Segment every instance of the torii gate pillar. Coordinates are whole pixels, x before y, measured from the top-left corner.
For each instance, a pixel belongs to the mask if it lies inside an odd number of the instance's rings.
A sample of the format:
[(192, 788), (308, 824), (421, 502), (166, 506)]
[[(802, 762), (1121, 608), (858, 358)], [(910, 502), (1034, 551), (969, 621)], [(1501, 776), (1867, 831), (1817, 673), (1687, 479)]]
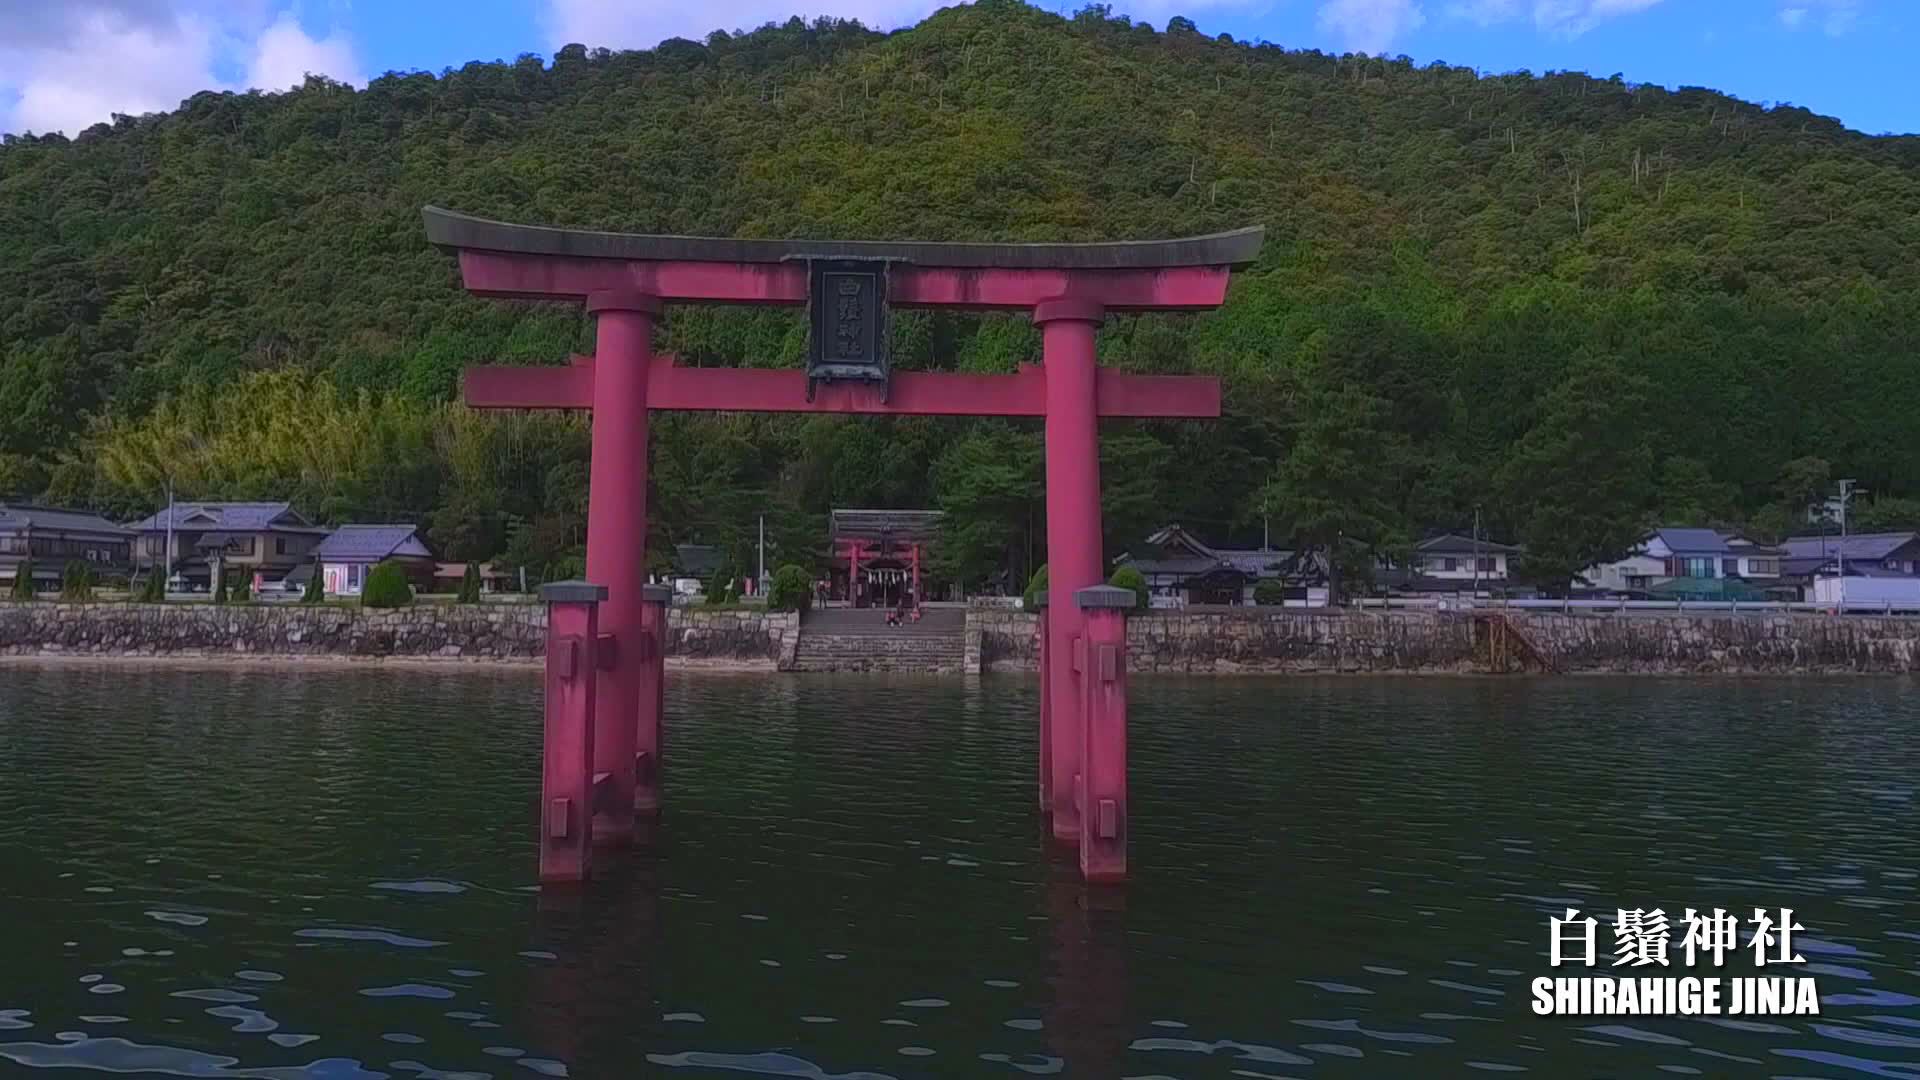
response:
[[(1105, 314), (1102, 304), (1085, 300), (1053, 299), (1035, 306), (1033, 320), (1041, 328), (1046, 407), (1045, 431), (1048, 585), (1050, 595), (1067, 597), (1104, 582), (1097, 429), (1095, 334)], [(1073, 669), (1074, 641), (1084, 633), (1085, 620), (1077, 605), (1054, 604), (1043, 622), (1048, 670), (1041, 672), (1048, 709), (1047, 738), (1051, 741), (1050, 814), (1053, 837), (1072, 842), (1080, 836), (1079, 808), (1074, 800), (1075, 778), (1081, 770), (1084, 730), (1081, 674)]]
[[(650, 655), (643, 627), (645, 605), (648, 465), (648, 384), (651, 366), (651, 333), (660, 308), (658, 298), (634, 290), (598, 290), (587, 297), (586, 309), (597, 317), (596, 368), (592, 386), (593, 421), (589, 487), (591, 506), (587, 526), (587, 577), (607, 589), (607, 600), (598, 608), (599, 668), (594, 719), (594, 772), (607, 775), (608, 792), (596, 807), (592, 832), (595, 843), (622, 846), (634, 840), (637, 774), (636, 757), (642, 731), (658, 732), (658, 688), (645, 685)], [(647, 746), (652, 753), (656, 770), (658, 746)]]

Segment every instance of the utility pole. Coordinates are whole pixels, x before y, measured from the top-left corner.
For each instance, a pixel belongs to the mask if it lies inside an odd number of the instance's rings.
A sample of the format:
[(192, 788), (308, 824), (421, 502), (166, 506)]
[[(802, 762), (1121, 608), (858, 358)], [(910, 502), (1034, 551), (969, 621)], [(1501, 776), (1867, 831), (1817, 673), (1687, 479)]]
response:
[(1478, 594), (1480, 550), (1481, 507), (1476, 504), (1473, 531), (1473, 567), (1471, 597), (1477, 604)]
[(174, 489), (172, 477), (169, 475), (167, 479), (167, 525), (165, 547), (162, 557), (162, 586), (160, 595), (164, 598), (171, 576), (171, 564), (173, 560), (174, 532)]
[(1845, 545), (1847, 534), (1847, 504), (1852, 496), (1857, 493), (1856, 480), (1848, 478), (1837, 481), (1840, 491), (1838, 501), (1838, 511), (1840, 530), (1840, 539), (1837, 557), (1837, 581), (1838, 599), (1835, 612), (1845, 614)]

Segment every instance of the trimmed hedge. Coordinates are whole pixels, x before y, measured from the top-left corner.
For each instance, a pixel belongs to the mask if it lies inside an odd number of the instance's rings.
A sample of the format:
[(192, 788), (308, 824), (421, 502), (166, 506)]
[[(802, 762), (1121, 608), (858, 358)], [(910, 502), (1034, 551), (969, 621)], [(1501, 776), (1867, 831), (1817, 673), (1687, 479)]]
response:
[(1048, 569), (1046, 564), (1042, 564), (1033, 574), (1023, 594), (1022, 601), (1023, 609), (1030, 612), (1038, 610), (1038, 593), (1048, 590)]
[(390, 561), (377, 564), (369, 570), (362, 592), (362, 606), (369, 608), (395, 608), (409, 606), (413, 602), (414, 596), (404, 568), (398, 564)]
[(775, 611), (797, 611), (804, 612), (810, 609), (813, 598), (812, 584), (806, 571), (798, 565), (788, 563), (778, 568), (773, 576), (768, 595), (768, 608)]
[(1150, 609), (1150, 590), (1142, 574), (1135, 567), (1124, 565), (1115, 570), (1109, 581), (1110, 586), (1129, 589), (1136, 594), (1135, 612), (1143, 612)]

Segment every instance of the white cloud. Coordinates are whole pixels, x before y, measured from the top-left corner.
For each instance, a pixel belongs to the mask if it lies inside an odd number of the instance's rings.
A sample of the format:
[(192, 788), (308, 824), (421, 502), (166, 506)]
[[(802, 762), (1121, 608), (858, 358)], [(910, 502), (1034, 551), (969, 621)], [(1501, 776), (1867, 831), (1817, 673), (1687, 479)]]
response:
[(1322, 30), (1336, 35), (1346, 49), (1372, 54), (1384, 52), (1393, 42), (1423, 25), (1427, 19), (1415, 0), (1327, 0), (1319, 10), (1318, 23)]
[(363, 85), (366, 79), (360, 72), (350, 42), (339, 32), (317, 40), (305, 33), (291, 13), (285, 13), (257, 39), (245, 82), (246, 87), (277, 91), (301, 85), (308, 74), (323, 74), (343, 82)]
[(1589, 31), (1605, 19), (1642, 12), (1658, 4), (1662, 0), (1535, 0), (1533, 7), (1533, 19), (1537, 28), (1546, 33), (1567, 38), (1577, 37)]
[[(783, 23), (795, 16), (809, 22), (822, 15), (855, 19), (871, 29), (889, 30), (915, 23), (955, 0), (740, 0), (712, 7), (652, 0), (542, 0), (541, 29), (550, 51), (575, 42), (591, 48), (630, 49), (650, 48), (671, 37), (703, 42), (713, 30), (752, 31), (770, 22)], [(1228, 9), (1257, 12), (1270, 8), (1275, 0), (1111, 0), (1114, 11), (1163, 25), (1168, 17)], [(1079, 0), (1065, 6), (1052, 0), (1039, 0), (1041, 6), (1066, 12), (1080, 6)]]
[(1833, 37), (1843, 36), (1853, 30), (1860, 20), (1862, 4), (1861, 0), (1794, 0), (1790, 3), (1783, 3), (1777, 14), (1781, 22), (1789, 31), (1796, 31), (1811, 25), (1816, 19), (1821, 31)]
[(809, 22), (822, 15), (855, 19), (873, 29), (891, 29), (918, 21), (942, 5), (938, 0), (739, 0), (723, 5), (708, 6), (664, 0), (545, 0), (542, 28), (551, 49), (575, 42), (594, 48), (648, 48), (674, 36), (702, 42), (712, 30), (753, 30), (769, 22), (783, 23), (796, 15)]
[(1474, 21), (1483, 27), (1517, 19), (1527, 14), (1542, 33), (1568, 38), (1578, 37), (1610, 18), (1642, 12), (1658, 4), (1662, 0), (1530, 0), (1455, 0), (1444, 9), (1449, 17)]
[(1518, 17), (1521, 12), (1521, 0), (1459, 0), (1448, 4), (1445, 10), (1449, 17), (1469, 20), (1486, 27)]
[[(364, 82), (349, 42), (338, 33), (315, 40), (287, 12), (274, 19), (267, 0), (61, 0), (0, 8), (0, 131), (74, 134), (117, 113), (133, 115), (172, 109), (199, 90), (288, 89), (310, 72), (353, 82)], [(243, 73), (239, 79), (221, 78), (222, 70)]]

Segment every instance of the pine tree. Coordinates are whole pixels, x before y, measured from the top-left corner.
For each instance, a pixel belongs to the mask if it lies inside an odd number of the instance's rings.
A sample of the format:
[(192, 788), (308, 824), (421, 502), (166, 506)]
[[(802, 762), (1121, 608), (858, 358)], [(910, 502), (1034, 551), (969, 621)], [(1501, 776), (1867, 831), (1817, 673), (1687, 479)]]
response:
[(22, 559), (16, 566), (15, 575), (10, 595), (11, 599), (17, 601), (33, 601), (36, 597), (33, 580), (34, 570), (31, 556)]
[(463, 604), (476, 604), (481, 602), (482, 584), (478, 563), (468, 562), (457, 597), (457, 602)]
[(226, 605), (229, 600), (228, 586), (224, 567), (220, 567), (214, 574), (213, 592), (211, 602), (215, 605)]
[(317, 562), (306, 583), (300, 602), (305, 605), (316, 605), (322, 603), (325, 597), (325, 589), (322, 568)]

